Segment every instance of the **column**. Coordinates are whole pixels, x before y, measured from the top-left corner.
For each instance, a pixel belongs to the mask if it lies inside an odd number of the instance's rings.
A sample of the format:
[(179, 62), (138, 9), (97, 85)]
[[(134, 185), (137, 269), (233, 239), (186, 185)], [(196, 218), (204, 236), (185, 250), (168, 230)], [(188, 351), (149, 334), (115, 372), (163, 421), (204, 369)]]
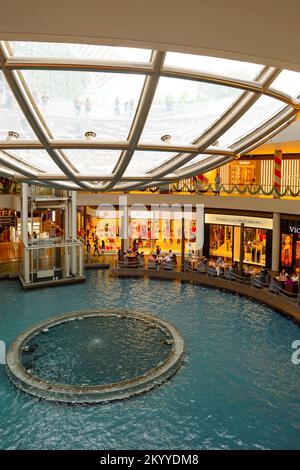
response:
[(23, 245), (24, 252), (23, 259), (23, 276), (25, 283), (30, 283), (29, 268), (29, 252), (27, 248), (28, 242), (28, 184), (22, 182), (21, 187), (21, 196), (22, 200), (21, 215), (21, 234)]
[(119, 199), (119, 216), (120, 232), (121, 244), (122, 260), (124, 255), (124, 252), (128, 251), (129, 245), (129, 226), (128, 207), (128, 203), (127, 196), (120, 196)]
[(83, 275), (83, 246), (79, 246), (78, 248), (79, 252), (78, 257), (79, 255), (79, 277), (82, 277)]
[(202, 255), (203, 257), (204, 234), (204, 205), (202, 204), (196, 204), (196, 243), (197, 255), (201, 257)]
[[(67, 199), (64, 211), (64, 238), (65, 242), (68, 240), (69, 236), (69, 204), (68, 199)], [(69, 247), (65, 246), (64, 249), (64, 255), (65, 253), (64, 259), (64, 263), (65, 277), (69, 277), (70, 275), (70, 262)]]
[(181, 227), (181, 271), (184, 272), (185, 258), (185, 220), (186, 219), (182, 218)]
[(244, 275), (243, 274), (243, 269), (244, 251), (244, 223), (241, 223), (240, 230), (240, 267), (239, 265), (240, 276)]
[(273, 178), (274, 192), (273, 196), (274, 198), (278, 198), (281, 196), (277, 193), (281, 191), (281, 187), (282, 169), (282, 154), (281, 150), (276, 150), (274, 156), (274, 180)]
[(273, 225), (272, 246), (272, 271), (278, 272), (279, 270), (280, 244), (280, 214), (278, 213), (273, 213)]
[[(71, 191), (71, 235), (72, 241), (76, 240), (77, 238), (77, 191)], [(71, 252), (71, 271), (73, 275), (77, 275), (77, 249), (76, 247), (72, 247)]]

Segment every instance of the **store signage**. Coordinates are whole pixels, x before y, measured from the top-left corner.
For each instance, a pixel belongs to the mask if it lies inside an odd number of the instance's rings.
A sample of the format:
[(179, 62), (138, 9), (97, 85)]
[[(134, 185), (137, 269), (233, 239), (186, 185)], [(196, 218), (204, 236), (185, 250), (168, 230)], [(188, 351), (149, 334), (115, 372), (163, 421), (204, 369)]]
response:
[(185, 220), (193, 220), (193, 216), (196, 215), (190, 211), (176, 211), (168, 209), (168, 210), (164, 209), (160, 209), (156, 211), (148, 210), (149, 211), (136, 210), (130, 210), (130, 219), (140, 219), (145, 220), (149, 219), (176, 220), (181, 220), (184, 216)]
[(130, 217), (133, 219), (144, 219), (142, 220), (152, 219), (153, 217), (153, 213), (152, 211), (142, 210), (131, 210), (130, 213)]
[(273, 219), (264, 218), (260, 218), (244, 216), (233, 215), (219, 214), (205, 214), (205, 223), (209, 224), (226, 225), (241, 226), (242, 222), (246, 227), (255, 228), (262, 228), (272, 230), (273, 228)]
[(291, 233), (298, 234), (300, 233), (300, 227), (296, 226), (289, 226), (289, 229)]

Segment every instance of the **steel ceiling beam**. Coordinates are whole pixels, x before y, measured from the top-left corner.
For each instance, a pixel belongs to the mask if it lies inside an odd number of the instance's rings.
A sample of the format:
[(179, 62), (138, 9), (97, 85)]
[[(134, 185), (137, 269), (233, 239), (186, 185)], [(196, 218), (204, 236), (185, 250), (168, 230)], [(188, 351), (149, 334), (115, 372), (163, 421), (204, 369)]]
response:
[[(0, 149), (45, 149), (59, 168), (63, 171), (63, 175), (55, 175), (41, 172), (37, 166), (24, 163), (11, 153), (1, 160), (12, 166), (13, 171), (22, 170), (25, 180), (36, 176), (47, 183), (56, 185), (54, 179), (60, 182), (71, 180), (73, 184), (87, 190), (97, 190), (106, 191), (114, 187), (127, 190), (188, 177), (231, 161), (236, 155), (243, 154), (277, 133), (291, 122), (294, 116), (300, 109), (300, 103), (298, 99), (274, 89), (270, 86), (281, 70), (273, 67), (264, 67), (255, 80), (242, 80), (216, 74), (210, 74), (195, 70), (188, 70), (181, 67), (164, 66), (165, 52), (153, 51), (151, 62), (133, 62), (96, 60), (13, 57), (8, 43), (0, 42), (0, 66), (18, 103), (31, 127), (37, 136), (38, 141), (26, 141), (0, 142)], [(115, 142), (103, 141), (86, 142), (73, 140), (65, 141), (54, 139), (35, 102), (20, 71), (29, 70), (68, 70), (110, 73), (139, 74), (145, 76), (145, 82), (129, 134), (128, 140)], [(240, 89), (245, 91), (221, 117), (190, 145), (172, 144), (155, 144), (139, 141), (153, 101), (160, 76), (208, 83)], [(286, 104), (285, 108), (245, 137), (237, 141), (229, 148), (219, 148), (212, 144), (235, 123), (255, 102), (261, 95), (267, 95)], [(83, 175), (72, 164), (63, 149), (90, 149), (121, 150), (121, 155), (111, 176)], [(175, 152), (172, 158), (154, 168), (141, 177), (123, 177), (135, 151), (144, 151)], [(195, 164), (182, 168), (198, 154), (208, 154), (207, 158)], [(103, 181), (102, 185), (88, 182)]]
[[(143, 75), (155, 75), (154, 62), (133, 62), (106, 60), (92, 60), (47, 58), (9, 56), (2, 65), (2, 69), (11, 70), (42, 70), (65, 71), (97, 72), (108, 73), (138, 74)], [(300, 102), (291, 96), (278, 90), (271, 88), (266, 88), (263, 84), (253, 80), (248, 80), (240, 79), (220, 74), (207, 73), (200, 70), (189, 69), (176, 66), (163, 66), (160, 72), (161, 77), (186, 80), (207, 83), (239, 89), (269, 96), (293, 107), (299, 111), (300, 109)]]
[[(198, 145), (199, 153), (203, 153), (203, 150), (211, 145), (236, 122), (240, 119), (245, 112), (256, 102), (260, 95), (249, 92), (244, 92), (221, 117), (204, 132), (201, 137), (194, 142), (194, 144)], [(176, 159), (171, 159), (167, 162), (159, 166), (152, 172), (153, 180), (160, 180), (164, 176), (173, 173), (194, 158), (194, 155), (190, 153), (184, 153), (176, 156)], [(273, 67), (266, 66), (258, 75), (257, 80), (264, 88), (268, 87), (281, 71)], [(134, 187), (127, 183), (121, 187), (125, 190), (136, 189), (139, 185), (138, 180)], [(195, 164), (195, 168), (199, 168), (204, 163), (203, 162)], [(225, 157), (221, 156), (218, 160), (218, 163), (222, 162)], [(186, 176), (186, 168), (184, 173)]]
[[(49, 137), (46, 131), (38, 117), (36, 112), (21, 83), (16, 71), (10, 71), (4, 68), (3, 69), (3, 73), (16, 99), (28, 122), (32, 128), (40, 142), (45, 148), (50, 156), (61, 170), (66, 174), (70, 180), (75, 181), (80, 186), (85, 189), (91, 189), (91, 185), (84, 184), (76, 180), (76, 177), (73, 171), (66, 163), (58, 152), (58, 151), (47, 148), (49, 141)], [(0, 45), (0, 64), (4, 64), (7, 59), (7, 52), (5, 47), (2, 42)]]

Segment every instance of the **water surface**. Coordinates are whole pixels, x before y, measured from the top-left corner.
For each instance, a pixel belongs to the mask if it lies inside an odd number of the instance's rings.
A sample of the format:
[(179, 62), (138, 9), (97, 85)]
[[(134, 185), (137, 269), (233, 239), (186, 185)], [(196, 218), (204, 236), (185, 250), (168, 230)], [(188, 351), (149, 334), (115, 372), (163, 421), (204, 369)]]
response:
[(33, 324), (58, 314), (89, 308), (126, 308), (154, 314), (168, 320), (178, 328), (184, 338), (187, 349), (185, 363), (170, 381), (145, 395), (105, 405), (81, 406), (70, 406), (41, 401), (16, 389), (6, 376), (5, 367), (0, 365), (0, 448), (5, 449), (263, 449), (281, 449), (300, 448), (300, 367), (291, 363), (292, 342), (300, 337), (299, 327), (267, 307), (228, 293), (177, 282), (137, 279), (111, 279), (105, 272), (89, 272), (86, 284), (23, 292), (17, 281), (0, 281), (0, 338), (8, 344), (21, 332)]

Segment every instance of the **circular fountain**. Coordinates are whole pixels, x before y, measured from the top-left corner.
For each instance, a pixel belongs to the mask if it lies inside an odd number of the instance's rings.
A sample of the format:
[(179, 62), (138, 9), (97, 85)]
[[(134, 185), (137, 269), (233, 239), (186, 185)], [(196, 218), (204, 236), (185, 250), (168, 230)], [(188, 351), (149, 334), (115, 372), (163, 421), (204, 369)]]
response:
[(30, 328), (21, 334), (11, 345), (7, 354), (7, 372), (13, 383), (25, 392), (47, 400), (71, 403), (98, 403), (123, 399), (146, 392), (168, 380), (178, 369), (182, 361), (184, 350), (184, 341), (174, 326), (165, 320), (138, 312), (119, 310), (90, 310), (70, 313), (54, 317)]

